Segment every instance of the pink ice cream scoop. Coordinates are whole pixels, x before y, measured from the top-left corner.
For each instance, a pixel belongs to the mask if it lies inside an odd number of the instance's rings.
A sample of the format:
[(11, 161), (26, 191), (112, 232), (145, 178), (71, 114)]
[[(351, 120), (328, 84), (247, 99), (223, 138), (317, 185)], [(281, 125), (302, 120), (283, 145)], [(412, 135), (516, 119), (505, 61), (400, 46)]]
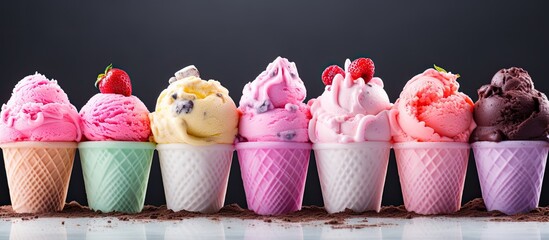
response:
[(0, 124), (0, 142), (35, 141), (74, 142), (80, 141), (81, 137), (81, 121), (76, 108), (70, 103), (68, 97), (55, 80), (49, 80), (43, 75), (36, 73), (24, 78), (16, 85), (8, 102), (2, 106)]
[(98, 93), (91, 98), (82, 108), (80, 112), (83, 124), (83, 133), (87, 140), (96, 141), (104, 141), (108, 140), (123, 141), (148, 141), (149, 137), (151, 133), (149, 117), (149, 111), (141, 100), (134, 96), (126, 96), (119, 94), (108, 94)]
[(408, 81), (400, 95), (399, 99), (395, 103), (391, 115), (393, 140), (396, 142), (406, 142), (410, 141), (425, 142), (467, 142), (472, 131), (477, 126), (473, 120), (473, 102), (466, 94), (458, 92), (459, 84), (457, 81), (458, 75), (446, 72), (443, 70), (428, 69), (421, 74), (417, 75)]
[(342, 143), (372, 141), (391, 141), (391, 128), (389, 122), (389, 110), (392, 106), (386, 93), (383, 88), (383, 81), (379, 78), (375, 77), (367, 82), (362, 78), (353, 79), (349, 73), (350, 59), (345, 62), (345, 76), (338, 74), (335, 76), (331, 85), (327, 85), (323, 94), (316, 99), (312, 99), (308, 103), (311, 107), (312, 118), (309, 125), (309, 134), (310, 138), (313, 143)]
[(239, 125), (239, 141), (246, 141), (254, 142), (263, 141), (271, 141), (282, 142), (286, 141), (297, 142), (309, 142), (307, 130), (308, 123), (310, 118), (309, 107), (303, 101), (306, 95), (306, 90), (302, 80), (299, 77), (295, 63), (289, 62), (286, 58), (278, 57), (253, 81), (247, 84), (244, 88), (239, 109), (242, 113)]

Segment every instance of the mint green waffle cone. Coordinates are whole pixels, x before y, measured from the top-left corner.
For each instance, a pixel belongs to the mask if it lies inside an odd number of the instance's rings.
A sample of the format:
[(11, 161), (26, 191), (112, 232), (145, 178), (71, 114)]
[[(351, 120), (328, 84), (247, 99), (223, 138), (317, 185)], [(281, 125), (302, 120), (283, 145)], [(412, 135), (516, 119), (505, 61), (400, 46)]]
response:
[(143, 207), (153, 155), (155, 147), (154, 143), (144, 142), (106, 141), (91, 141), (79, 143), (79, 150), (85, 185), (88, 203), (89, 207), (94, 210), (99, 210), (103, 212), (115, 212), (135, 213), (140, 212)]

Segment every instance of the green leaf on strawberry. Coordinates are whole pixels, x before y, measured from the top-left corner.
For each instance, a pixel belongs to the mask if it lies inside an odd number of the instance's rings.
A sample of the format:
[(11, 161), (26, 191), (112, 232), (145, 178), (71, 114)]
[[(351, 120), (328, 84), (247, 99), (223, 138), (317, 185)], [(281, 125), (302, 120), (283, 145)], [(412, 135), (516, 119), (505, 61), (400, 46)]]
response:
[(435, 64), (433, 65), (435, 69), (435, 70), (439, 71), (437, 72), (447, 73), (447, 72), (444, 68), (440, 67)]
[[(437, 72), (448, 73), (444, 68), (440, 67), (435, 64), (433, 65), (435, 69), (435, 70), (439, 71)], [(460, 74), (455, 74), (457, 77), (458, 79), (460, 76)]]
[(98, 85), (98, 84), (101, 80), (106, 75), (108, 71), (112, 69), (113, 65), (112, 63), (106, 67), (104, 73), (99, 74), (95, 83), (95, 86), (97, 89)]

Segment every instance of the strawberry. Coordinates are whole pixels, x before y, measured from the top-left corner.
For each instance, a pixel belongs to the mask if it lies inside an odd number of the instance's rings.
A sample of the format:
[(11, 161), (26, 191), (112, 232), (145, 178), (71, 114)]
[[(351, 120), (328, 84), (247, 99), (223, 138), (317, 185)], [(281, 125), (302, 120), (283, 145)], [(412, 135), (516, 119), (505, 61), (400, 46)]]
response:
[(106, 68), (104, 73), (98, 75), (97, 80), (95, 83), (95, 86), (98, 87), (101, 93), (108, 93), (121, 94), (125, 96), (131, 96), (132, 90), (131, 82), (130, 78), (126, 72), (120, 69), (112, 67), (112, 63)]
[(331, 85), (334, 78), (337, 74), (342, 74), (340, 75), (345, 76), (345, 74), (344, 70), (340, 67), (336, 65), (331, 65), (324, 70), (322, 74), (322, 80), (325, 85)]
[(369, 58), (358, 58), (351, 63), (349, 67), (349, 73), (351, 74), (351, 78), (354, 79), (363, 78), (365, 82), (366, 82), (370, 81), (373, 77), (375, 71), (375, 67), (373, 61)]

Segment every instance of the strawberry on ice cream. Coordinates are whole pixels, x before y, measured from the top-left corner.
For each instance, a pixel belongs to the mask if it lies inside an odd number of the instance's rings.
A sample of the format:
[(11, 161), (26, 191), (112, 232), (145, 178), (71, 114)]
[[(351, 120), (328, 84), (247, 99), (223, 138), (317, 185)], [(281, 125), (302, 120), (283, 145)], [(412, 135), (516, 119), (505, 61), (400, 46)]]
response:
[(448, 72), (441, 68), (435, 66), (435, 69), (430, 68), (408, 81), (400, 95), (399, 99), (395, 103), (391, 114), (393, 137), (394, 142), (467, 142), (472, 131), (477, 126), (473, 120), (473, 102), (468, 96), (461, 92), (458, 92), (459, 84), (457, 81), (459, 75)]
[(373, 62), (366, 58), (360, 58), (352, 62), (347, 59), (344, 72), (340, 67), (334, 65), (327, 68), (323, 74), (323, 82), (327, 85), (324, 92), (319, 98), (310, 100), (312, 118), (309, 125), (309, 135), (312, 143), (342, 143), (372, 141), (391, 141), (391, 129), (389, 123), (389, 110), (392, 106), (386, 93), (383, 88), (383, 81), (377, 77), (373, 77), (374, 67)]
[(245, 85), (239, 108), (242, 113), (239, 125), (239, 140), (246, 142), (270, 141), (277, 142), (283, 142), (287, 141), (296, 142), (309, 142), (307, 130), (308, 123), (310, 118), (309, 107), (303, 101), (306, 96), (306, 90), (303, 82), (299, 77), (295, 63), (289, 62), (287, 58), (278, 57), (253, 81)]
[(55, 80), (49, 80), (43, 74), (36, 73), (20, 80), (13, 90), (12, 95), (8, 102), (2, 106), (0, 124), (0, 142), (37, 141), (64, 142), (76, 142), (81, 140), (81, 121), (76, 108), (70, 103), (67, 94), (63, 91)]
[(143, 102), (131, 94), (131, 84), (129, 76), (122, 70), (115, 68), (111, 65), (106, 69), (105, 74), (99, 75), (97, 83), (101, 92), (95, 95), (84, 105), (80, 111), (83, 125), (82, 130), (86, 139), (92, 141), (105, 141), (109, 140), (120, 141), (148, 141), (151, 134), (149, 116), (149, 111)]

